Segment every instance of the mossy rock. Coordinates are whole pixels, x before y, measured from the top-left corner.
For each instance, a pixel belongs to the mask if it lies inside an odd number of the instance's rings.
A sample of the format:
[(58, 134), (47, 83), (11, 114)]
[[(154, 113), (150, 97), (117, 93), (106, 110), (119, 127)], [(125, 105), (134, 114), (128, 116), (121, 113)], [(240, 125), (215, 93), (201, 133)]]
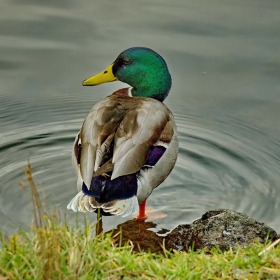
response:
[(174, 249), (178, 251), (186, 251), (190, 248), (193, 248), (194, 250), (203, 249), (211, 250), (214, 246), (224, 251), (232, 248), (234, 249), (238, 246), (245, 246), (254, 242), (264, 243), (270, 240), (272, 241), (278, 238), (276, 231), (266, 225), (255, 220), (244, 214), (236, 212), (232, 210), (221, 209), (219, 210), (211, 210), (202, 215), (202, 217), (191, 224), (184, 225), (180, 225), (173, 230), (166, 238), (166, 249)]

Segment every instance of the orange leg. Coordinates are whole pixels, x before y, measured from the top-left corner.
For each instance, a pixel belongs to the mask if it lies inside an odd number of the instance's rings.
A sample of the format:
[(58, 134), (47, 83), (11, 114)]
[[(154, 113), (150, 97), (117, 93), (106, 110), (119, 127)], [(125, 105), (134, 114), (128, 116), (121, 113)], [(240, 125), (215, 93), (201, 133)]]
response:
[(146, 214), (145, 213), (146, 200), (144, 200), (139, 206), (139, 211), (138, 215), (135, 219), (135, 220), (142, 221), (146, 220), (147, 218)]

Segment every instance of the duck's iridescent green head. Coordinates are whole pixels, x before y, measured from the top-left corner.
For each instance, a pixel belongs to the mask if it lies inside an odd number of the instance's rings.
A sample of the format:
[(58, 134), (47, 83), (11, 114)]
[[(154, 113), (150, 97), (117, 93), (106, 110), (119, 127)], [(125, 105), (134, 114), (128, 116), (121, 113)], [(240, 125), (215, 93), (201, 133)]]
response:
[(117, 80), (124, 82), (132, 86), (133, 88), (131, 92), (133, 96), (148, 97), (163, 101), (167, 96), (171, 87), (171, 77), (164, 59), (157, 53), (151, 49), (140, 47), (136, 47), (125, 50), (121, 53), (114, 62), (113, 64), (99, 74), (89, 78), (83, 82), (83, 85), (96, 85)]

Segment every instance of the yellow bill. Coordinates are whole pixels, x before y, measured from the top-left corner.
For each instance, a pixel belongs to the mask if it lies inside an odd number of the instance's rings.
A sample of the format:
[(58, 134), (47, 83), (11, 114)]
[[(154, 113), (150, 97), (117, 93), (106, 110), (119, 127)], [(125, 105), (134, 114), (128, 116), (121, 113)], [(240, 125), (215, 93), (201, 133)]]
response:
[(83, 81), (83, 86), (94, 86), (109, 82), (117, 81), (118, 80), (117, 77), (115, 77), (112, 71), (113, 64), (110, 65), (110, 66), (103, 71), (98, 74), (95, 75)]

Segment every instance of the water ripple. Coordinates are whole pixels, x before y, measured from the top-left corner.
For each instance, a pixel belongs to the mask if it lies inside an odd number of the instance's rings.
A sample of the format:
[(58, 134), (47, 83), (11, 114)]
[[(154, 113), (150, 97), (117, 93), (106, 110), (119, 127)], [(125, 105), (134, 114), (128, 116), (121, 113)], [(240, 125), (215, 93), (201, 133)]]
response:
[[(155, 190), (148, 200), (148, 204), (161, 211), (168, 214), (167, 218), (158, 222), (158, 227), (172, 228), (181, 222), (191, 221), (207, 210), (223, 207), (233, 209), (247, 213), (257, 219), (269, 221), (272, 225), (277, 224), (274, 212), (280, 210), (280, 201), (276, 194), (280, 192), (279, 185), (275, 184), (278, 178), (273, 177), (279, 169), (279, 157), (269, 150), (269, 146), (264, 146), (253, 145), (244, 138), (222, 130), (218, 131), (199, 125), (193, 117), (189, 116), (175, 115), (177, 123), (180, 142), (179, 156), (176, 166), (171, 174), (161, 186)], [(0, 148), (1, 160), (6, 163), (0, 167), (0, 178), (2, 183), (1, 194), (1, 214), (8, 217), (4, 226), (4, 231), (10, 232), (19, 226), (25, 227), (30, 223), (32, 215), (32, 207), (28, 192), (21, 189), (18, 183), (24, 179), (23, 172), (29, 159), (32, 164), (35, 181), (43, 189), (48, 201), (52, 203), (55, 202), (62, 214), (66, 213), (65, 207), (70, 199), (75, 195), (76, 178), (71, 165), (71, 152), (73, 140), (82, 123), (82, 119), (54, 122), (34, 126), (20, 127), (11, 131), (0, 134), (1, 143)], [(107, 218), (104, 222), (105, 229), (109, 229), (122, 222), (122, 218), (111, 219)], [(76, 215), (67, 211), (67, 215), (73, 222)], [(91, 220), (95, 220), (95, 215), (87, 215)], [(270, 209), (266, 205), (271, 205)]]

